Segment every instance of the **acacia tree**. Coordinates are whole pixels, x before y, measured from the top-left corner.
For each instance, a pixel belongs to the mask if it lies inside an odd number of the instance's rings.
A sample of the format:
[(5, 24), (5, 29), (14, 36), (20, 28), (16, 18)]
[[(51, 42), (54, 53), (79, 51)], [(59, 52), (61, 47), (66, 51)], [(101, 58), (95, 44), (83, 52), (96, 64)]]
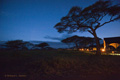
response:
[(88, 45), (92, 45), (96, 42), (94, 42), (94, 38), (88, 37), (84, 37), (84, 38), (80, 43), (84, 46), (82, 47), (87, 47)]
[[(93, 35), (95, 39), (97, 46), (97, 53), (95, 54), (99, 55), (101, 54), (100, 49), (100, 43), (96, 33), (96, 31), (99, 27), (103, 26), (108, 23), (111, 23), (112, 22), (120, 19), (120, 5), (118, 4), (113, 5), (111, 1), (108, 1), (100, 0), (98, 1), (92, 5), (89, 6), (83, 9), (79, 7), (72, 7), (68, 14), (64, 17), (62, 18), (60, 22), (55, 25), (54, 28), (55, 28), (59, 31), (57, 32), (65, 32), (63, 31), (70, 33), (78, 31), (82, 32), (87, 31)], [(106, 18), (108, 19), (105, 19)]]
[(69, 38), (67, 38), (60, 41), (68, 45), (69, 49), (70, 48), (71, 40), (70, 42)]
[[(85, 37), (83, 41), (80, 42), (83, 43), (85, 46), (90, 45), (94, 45), (95, 42), (96, 44), (95, 39), (96, 38), (89, 37)], [(103, 39), (99, 38), (98, 37), (99, 41)]]
[[(95, 43), (95, 39), (90, 37), (82, 37), (75, 35), (76, 36), (69, 37), (65, 39), (64, 38), (61, 42), (68, 44), (70, 43), (74, 43), (76, 48), (78, 49), (79, 47), (83, 47), (84, 45), (84, 47), (88, 45), (91, 45)], [(99, 40), (101, 40), (100, 37)]]
[(69, 37), (65, 39), (64, 38), (61, 42), (68, 44), (73, 43), (74, 43), (76, 48), (78, 49), (79, 45), (80, 42), (84, 40), (85, 37), (80, 37), (76, 35), (75, 36)]
[(16, 50), (23, 49), (28, 49), (26, 45), (29, 44), (31, 44), (32, 46), (32, 44), (28, 42), (24, 42), (23, 40), (12, 40), (14, 41), (10, 41), (6, 42), (6, 45), (5, 45), (7, 48)]
[(41, 43), (35, 46), (40, 47), (43, 49), (48, 46), (49, 46), (49, 44), (45, 42)]

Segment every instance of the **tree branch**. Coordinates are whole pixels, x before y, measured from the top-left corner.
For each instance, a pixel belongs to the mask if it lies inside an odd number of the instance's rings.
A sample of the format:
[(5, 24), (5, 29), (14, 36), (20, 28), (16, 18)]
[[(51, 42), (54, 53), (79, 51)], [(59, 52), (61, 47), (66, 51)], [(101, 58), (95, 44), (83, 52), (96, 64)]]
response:
[(93, 35), (93, 32), (89, 30), (87, 31)]
[(95, 25), (95, 30), (100, 27), (100, 23), (98, 22), (96, 23), (98, 23), (96, 27)]
[(113, 16), (111, 16), (110, 20), (112, 20)]
[(99, 20), (100, 22), (103, 18), (104, 17), (107, 15), (105, 12), (104, 14)]
[(99, 26), (100, 27), (106, 24), (114, 21), (120, 18), (115, 18), (113, 19), (108, 21), (104, 23)]

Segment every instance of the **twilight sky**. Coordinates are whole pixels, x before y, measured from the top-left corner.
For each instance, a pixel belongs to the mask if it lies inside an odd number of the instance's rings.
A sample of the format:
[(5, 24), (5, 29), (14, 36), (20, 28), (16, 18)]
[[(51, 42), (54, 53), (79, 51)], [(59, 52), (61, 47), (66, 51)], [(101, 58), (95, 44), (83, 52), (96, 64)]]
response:
[[(62, 39), (73, 35), (94, 37), (90, 34), (91, 33), (85, 32), (82, 33), (78, 32), (72, 34), (62, 33), (58, 33), (56, 29), (54, 28), (53, 28), (56, 23), (59, 22), (62, 17), (67, 15), (68, 11), (74, 6), (79, 6), (83, 8), (88, 6), (96, 2), (98, 0), (0, 0), (0, 41), (14, 40), (19, 39), (27, 41), (33, 40), (42, 41), (53, 41), (57, 42)], [(105, 37), (111, 37), (120, 36), (120, 21), (117, 21), (106, 25), (102, 27), (97, 30), (98, 37), (102, 38), (103, 39)], [(120, 1), (118, 0), (113, 0), (117, 2), (114, 3), (120, 3)]]

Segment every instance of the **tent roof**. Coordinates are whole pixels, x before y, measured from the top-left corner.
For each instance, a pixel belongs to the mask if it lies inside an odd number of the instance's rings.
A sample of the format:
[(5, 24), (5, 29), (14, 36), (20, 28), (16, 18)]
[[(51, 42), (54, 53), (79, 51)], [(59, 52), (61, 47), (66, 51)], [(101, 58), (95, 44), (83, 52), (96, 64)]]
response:
[(111, 37), (107, 38), (104, 38), (105, 42), (108, 43), (120, 43), (120, 37)]

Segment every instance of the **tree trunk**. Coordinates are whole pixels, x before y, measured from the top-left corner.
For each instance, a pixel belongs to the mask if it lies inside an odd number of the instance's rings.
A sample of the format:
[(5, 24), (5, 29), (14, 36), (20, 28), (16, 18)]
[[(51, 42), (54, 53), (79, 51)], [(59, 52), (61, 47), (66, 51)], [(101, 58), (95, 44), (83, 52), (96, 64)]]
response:
[(94, 30), (93, 35), (94, 37), (96, 42), (97, 50), (96, 55), (101, 55), (100, 47), (100, 43), (96, 33)]
[(76, 43), (75, 43), (77, 51), (78, 49), (78, 44)]
[(70, 48), (70, 44), (69, 43), (65, 43), (69, 46), (67, 47)]

